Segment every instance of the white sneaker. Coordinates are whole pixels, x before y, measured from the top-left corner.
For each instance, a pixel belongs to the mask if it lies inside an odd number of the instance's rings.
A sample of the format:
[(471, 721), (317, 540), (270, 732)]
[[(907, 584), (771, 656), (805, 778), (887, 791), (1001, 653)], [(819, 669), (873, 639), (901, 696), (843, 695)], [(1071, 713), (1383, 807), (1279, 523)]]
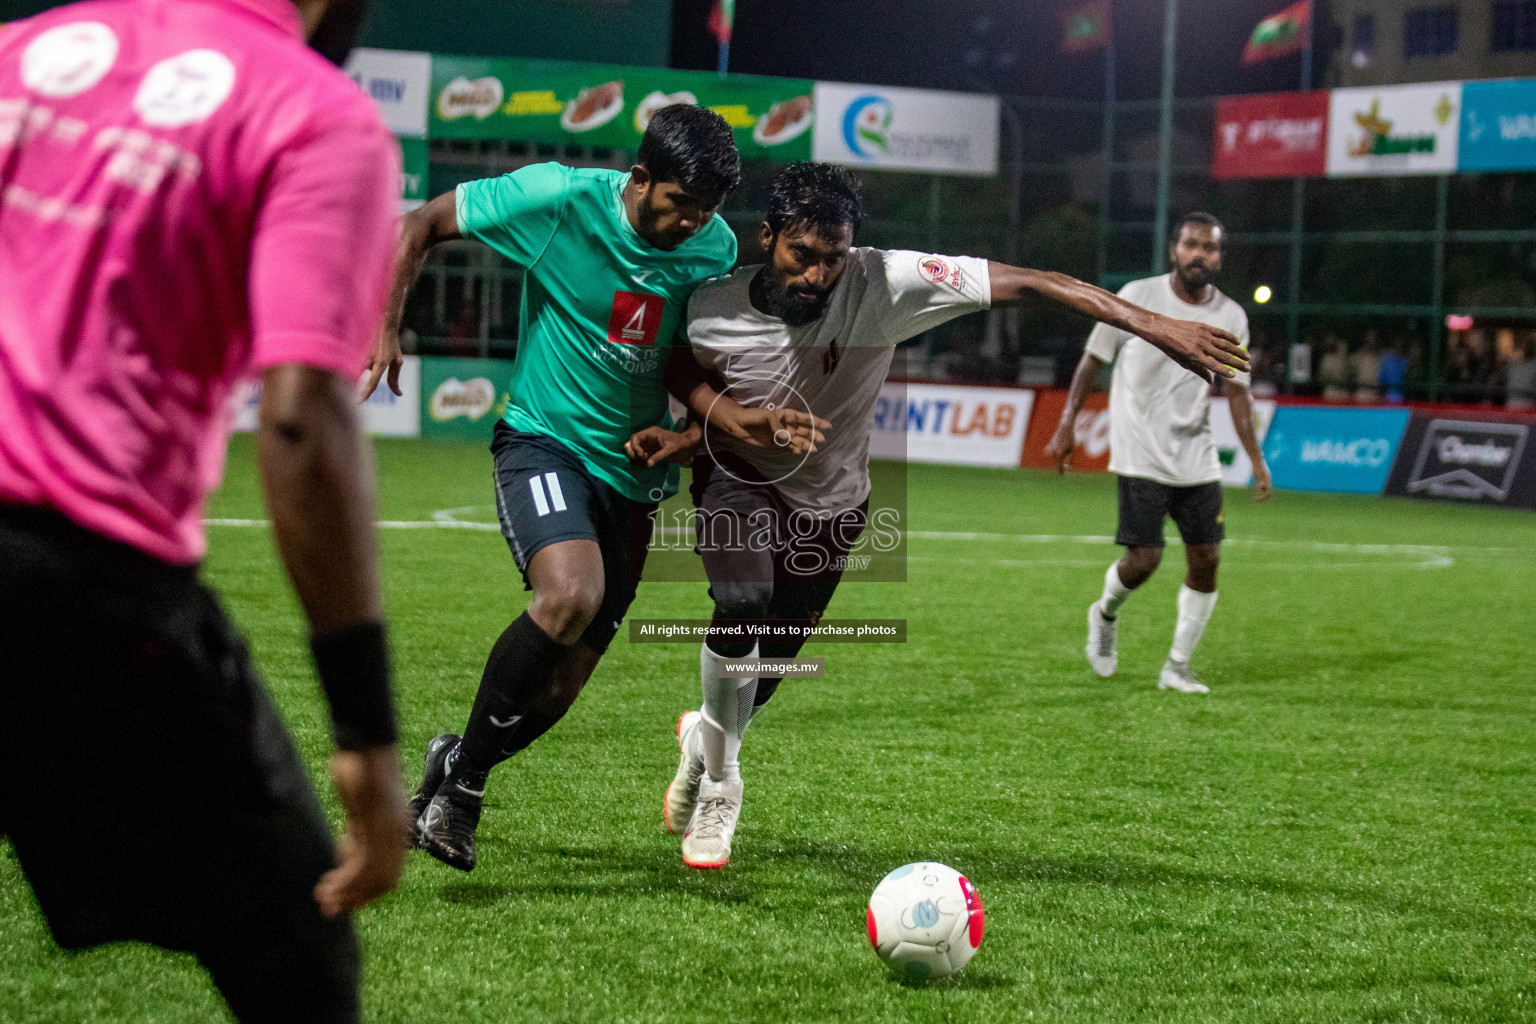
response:
[(698, 869), (722, 868), (730, 860), (731, 842), (738, 822), (743, 796), (743, 784), (739, 777), (733, 781), (718, 782), (707, 776), (700, 781), (697, 803), (681, 844), (683, 859), (687, 866)]
[(1169, 689), (1184, 693), (1201, 694), (1210, 693), (1209, 688), (1197, 680), (1187, 665), (1168, 660), (1161, 669), (1158, 689)]
[(1112, 677), (1117, 671), (1118, 659), (1116, 640), (1118, 620), (1104, 617), (1097, 601), (1088, 609), (1088, 639), (1085, 651), (1090, 665), (1097, 675), (1104, 678)]
[(689, 824), (698, 796), (700, 781), (706, 771), (699, 726), (703, 716), (698, 710), (692, 710), (681, 715), (676, 726), (680, 750), (680, 762), (676, 775), (667, 788), (664, 804), (664, 822), (668, 832), (680, 835)]

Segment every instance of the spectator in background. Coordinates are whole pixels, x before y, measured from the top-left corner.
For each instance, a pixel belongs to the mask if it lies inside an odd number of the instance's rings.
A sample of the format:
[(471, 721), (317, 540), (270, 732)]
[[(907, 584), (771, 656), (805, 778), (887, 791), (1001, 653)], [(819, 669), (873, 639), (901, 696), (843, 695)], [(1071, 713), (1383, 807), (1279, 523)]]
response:
[(1464, 332), (1453, 332), (1451, 356), (1445, 378), (1447, 395), (1456, 403), (1475, 404), (1489, 400), (1497, 369), (1492, 353), (1487, 330), (1475, 328)]
[(1250, 360), (1253, 366), (1253, 381), (1251, 390), (1254, 397), (1273, 397), (1278, 393), (1286, 378), (1286, 366), (1283, 346), (1276, 343), (1272, 337), (1265, 336), (1260, 339), (1258, 347), (1250, 346)]
[(1536, 407), (1536, 331), (1526, 329), (1517, 340), (1514, 352), (1508, 364), (1506, 382), (1507, 391), (1506, 406), (1511, 409), (1528, 409)]
[(1328, 350), (1319, 363), (1318, 379), (1323, 389), (1323, 400), (1337, 402), (1347, 401), (1350, 396), (1351, 372), (1347, 344), (1341, 337), (1330, 333), (1325, 340)]
[(1355, 401), (1363, 403), (1373, 403), (1380, 400), (1381, 394), (1379, 389), (1381, 360), (1379, 334), (1375, 328), (1365, 330), (1362, 348), (1352, 357), (1352, 367), (1355, 386)]
[(1424, 345), (1420, 339), (1410, 334), (1407, 352), (1407, 379), (1408, 387), (1421, 394), (1428, 381), (1428, 367), (1425, 355)]
[(448, 342), (446, 349), (448, 356), (471, 357), (479, 355), (480, 324), (479, 311), (473, 303), (466, 301), (461, 305), (457, 316), (448, 325)]
[(1380, 357), (1378, 379), (1381, 392), (1389, 403), (1403, 403), (1405, 395), (1405, 387), (1408, 370), (1408, 360), (1403, 353), (1401, 340), (1396, 340), (1385, 354)]

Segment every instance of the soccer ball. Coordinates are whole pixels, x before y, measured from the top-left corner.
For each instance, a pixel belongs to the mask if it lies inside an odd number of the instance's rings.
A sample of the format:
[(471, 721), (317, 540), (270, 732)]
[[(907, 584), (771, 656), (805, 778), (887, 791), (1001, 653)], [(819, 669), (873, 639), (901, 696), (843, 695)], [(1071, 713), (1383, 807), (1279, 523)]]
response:
[(957, 972), (967, 964), (983, 940), (984, 910), (974, 886), (954, 869), (939, 863), (919, 862), (897, 868), (882, 879), (871, 896), (867, 912), (868, 937), (877, 954), (895, 974), (907, 980), (937, 979)]

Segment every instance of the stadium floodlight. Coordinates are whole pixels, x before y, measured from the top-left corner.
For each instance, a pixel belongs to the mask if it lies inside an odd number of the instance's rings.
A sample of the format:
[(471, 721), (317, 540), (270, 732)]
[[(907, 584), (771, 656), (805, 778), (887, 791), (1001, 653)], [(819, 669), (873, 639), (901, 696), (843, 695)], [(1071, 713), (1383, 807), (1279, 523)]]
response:
[(1266, 285), (1260, 285), (1255, 289), (1254, 296), (1254, 301), (1259, 304), (1265, 304), (1272, 298), (1273, 292), (1270, 286)]

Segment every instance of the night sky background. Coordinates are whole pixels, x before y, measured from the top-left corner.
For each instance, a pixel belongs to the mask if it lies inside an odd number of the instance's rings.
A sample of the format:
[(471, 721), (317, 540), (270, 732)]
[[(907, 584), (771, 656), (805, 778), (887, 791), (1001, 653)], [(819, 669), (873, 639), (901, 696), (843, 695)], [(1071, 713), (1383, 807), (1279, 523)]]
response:
[[(738, 0), (730, 71), (885, 85), (1002, 92), (1012, 94), (1100, 99), (1103, 93), (1103, 59), (1100, 51), (1071, 56), (1060, 54), (1061, 14), (1080, 0), (776, 0)], [(1191, 96), (1291, 90), (1300, 87), (1300, 55), (1244, 66), (1240, 60), (1244, 45), (1258, 21), (1288, 6), (1290, 0), (1180, 0), (1177, 94)], [(1149, 98), (1160, 94), (1164, 0), (1114, 0), (1117, 88), (1121, 99)], [(717, 43), (706, 27), (713, 0), (673, 0), (672, 65), (679, 68), (714, 69)], [(1316, 4), (1314, 84), (1325, 85), (1333, 25), (1326, 3)]]

